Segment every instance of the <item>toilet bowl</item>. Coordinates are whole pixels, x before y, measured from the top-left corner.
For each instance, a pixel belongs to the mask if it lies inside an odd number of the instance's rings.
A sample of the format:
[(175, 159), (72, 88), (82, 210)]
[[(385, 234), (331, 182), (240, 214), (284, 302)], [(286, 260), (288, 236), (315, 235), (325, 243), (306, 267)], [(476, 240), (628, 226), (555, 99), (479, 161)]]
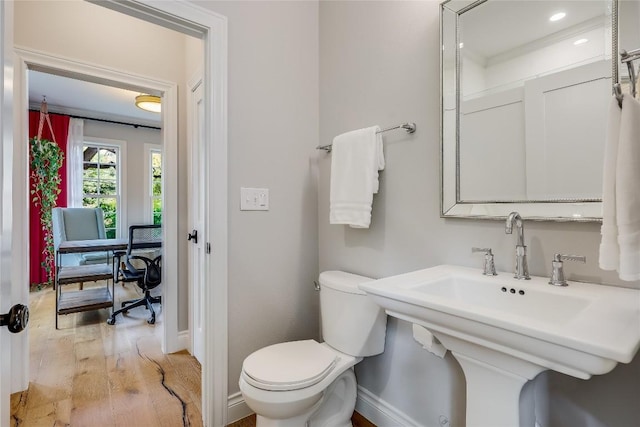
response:
[(276, 344), (258, 350), (247, 357), (244, 361), (239, 384), (246, 403), (257, 415), (257, 427), (350, 427), (357, 396), (357, 385), (353, 367), (365, 357), (381, 353), (384, 349), (384, 342), (386, 331), (386, 316), (383, 310), (366, 297), (365, 293), (358, 288), (358, 284), (373, 279), (338, 271), (330, 271), (320, 274), (320, 300), (324, 341), (320, 343), (314, 340), (295, 341)]
[[(343, 383), (339, 391), (344, 395), (353, 395), (353, 404), (345, 402), (346, 408), (334, 399), (332, 407), (336, 413), (345, 413), (346, 420), (350, 420), (355, 404), (357, 389), (352, 367), (362, 359), (341, 353), (324, 344), (312, 340), (283, 343), (264, 348), (252, 354), (255, 364), (260, 366), (251, 366), (245, 361), (240, 380), (240, 388), (247, 404), (262, 420), (260, 426), (276, 427), (303, 426), (318, 410), (326, 395), (330, 394), (328, 389), (335, 383)], [(278, 361), (283, 368), (288, 363), (300, 365), (301, 360), (305, 366), (303, 372), (297, 372), (297, 379), (291, 374), (277, 369), (269, 370), (270, 362), (274, 361), (271, 357), (266, 355), (267, 350), (274, 355), (279, 353), (283, 356)], [(316, 351), (320, 356), (309, 361), (309, 351)], [(264, 371), (259, 370), (264, 366)]]

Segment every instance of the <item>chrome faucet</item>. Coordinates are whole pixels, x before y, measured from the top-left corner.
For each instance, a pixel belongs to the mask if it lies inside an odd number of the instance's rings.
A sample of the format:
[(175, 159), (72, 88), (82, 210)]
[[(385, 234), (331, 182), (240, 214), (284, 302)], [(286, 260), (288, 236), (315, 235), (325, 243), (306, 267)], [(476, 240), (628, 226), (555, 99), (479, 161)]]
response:
[(506, 220), (505, 234), (512, 234), (513, 226), (515, 223), (517, 231), (517, 237), (515, 265), (515, 273), (514, 277), (517, 279), (529, 280), (530, 278), (528, 270), (526, 250), (527, 248), (524, 242), (524, 230), (522, 218), (518, 212), (511, 212)]

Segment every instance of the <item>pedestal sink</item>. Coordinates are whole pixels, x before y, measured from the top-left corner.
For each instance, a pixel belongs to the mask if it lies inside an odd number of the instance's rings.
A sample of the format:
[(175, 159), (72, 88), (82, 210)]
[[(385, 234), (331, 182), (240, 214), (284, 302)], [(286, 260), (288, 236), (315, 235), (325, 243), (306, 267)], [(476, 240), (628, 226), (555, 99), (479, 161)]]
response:
[[(571, 281), (567, 287), (548, 286), (549, 278), (535, 277), (527, 281), (513, 279), (510, 273), (501, 273), (497, 276), (483, 276), (479, 269), (443, 265), (360, 284), (361, 288), (390, 315), (425, 327), (433, 333), (461, 364), (467, 382), (467, 427), (512, 427), (533, 424), (531, 414), (519, 414), (521, 388), (542, 371), (550, 369), (582, 379), (610, 372), (619, 363), (630, 363), (640, 346), (640, 290), (629, 289)], [(525, 401), (532, 396), (521, 396)], [(534, 407), (531, 401), (526, 407)]]

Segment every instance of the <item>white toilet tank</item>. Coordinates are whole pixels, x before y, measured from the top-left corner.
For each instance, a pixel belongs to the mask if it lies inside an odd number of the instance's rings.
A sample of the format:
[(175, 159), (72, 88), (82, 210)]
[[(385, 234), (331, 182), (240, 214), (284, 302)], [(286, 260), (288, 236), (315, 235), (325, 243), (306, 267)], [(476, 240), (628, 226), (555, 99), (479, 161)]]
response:
[(358, 288), (358, 284), (369, 281), (374, 279), (340, 271), (325, 271), (320, 274), (319, 279), (321, 288), (320, 295), (320, 304), (323, 338), (326, 343), (337, 350), (346, 354), (358, 357), (364, 357), (381, 354), (384, 350), (387, 317), (384, 310), (367, 297), (365, 292)]

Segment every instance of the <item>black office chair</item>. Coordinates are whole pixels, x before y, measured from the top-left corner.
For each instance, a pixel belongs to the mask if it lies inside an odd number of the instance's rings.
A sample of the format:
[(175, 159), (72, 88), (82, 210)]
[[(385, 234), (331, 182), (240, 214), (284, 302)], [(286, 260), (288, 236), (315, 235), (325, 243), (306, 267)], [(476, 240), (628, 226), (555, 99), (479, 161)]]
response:
[[(161, 225), (135, 225), (129, 227), (129, 238), (126, 252), (119, 252), (114, 254), (118, 267), (118, 281), (129, 282), (135, 282), (144, 293), (144, 297), (136, 300), (130, 300), (122, 302), (121, 309), (114, 312), (106, 322), (111, 325), (115, 324), (117, 314), (126, 313), (131, 309), (142, 306), (150, 311), (151, 317), (146, 321), (150, 324), (154, 324), (156, 315), (152, 304), (161, 303), (161, 296), (151, 296), (150, 291), (161, 284), (161, 255), (152, 259), (139, 254), (144, 250), (161, 248)], [(144, 268), (135, 267), (130, 261), (137, 260), (144, 262)]]

